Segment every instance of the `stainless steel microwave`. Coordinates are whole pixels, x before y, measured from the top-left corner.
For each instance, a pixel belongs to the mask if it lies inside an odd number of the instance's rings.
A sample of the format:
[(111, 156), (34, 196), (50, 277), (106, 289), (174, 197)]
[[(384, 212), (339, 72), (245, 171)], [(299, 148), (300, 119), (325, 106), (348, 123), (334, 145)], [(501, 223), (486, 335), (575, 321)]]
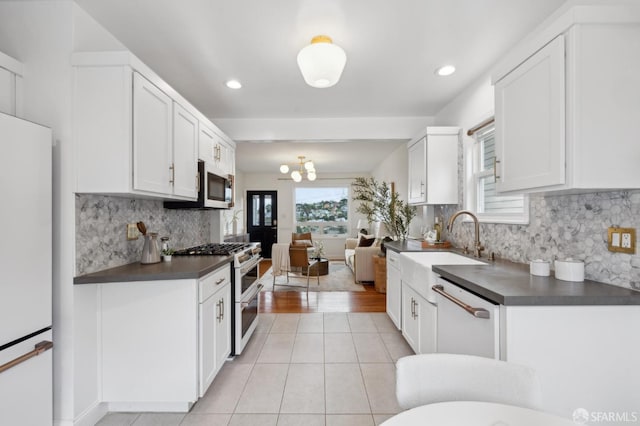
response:
[(198, 161), (198, 197), (197, 201), (168, 201), (164, 202), (164, 207), (172, 209), (228, 209), (234, 206), (234, 179), (233, 175), (226, 175), (219, 172), (213, 164), (202, 161)]

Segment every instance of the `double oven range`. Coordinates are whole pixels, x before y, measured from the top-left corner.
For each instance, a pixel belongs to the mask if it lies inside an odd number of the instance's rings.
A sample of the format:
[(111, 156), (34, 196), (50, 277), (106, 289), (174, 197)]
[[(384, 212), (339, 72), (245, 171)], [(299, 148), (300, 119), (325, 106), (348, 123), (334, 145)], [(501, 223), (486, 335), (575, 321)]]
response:
[(232, 354), (237, 355), (241, 354), (258, 324), (259, 313), (259, 293), (264, 285), (258, 283), (259, 274), (258, 272), (259, 264), (262, 259), (260, 254), (261, 250), (259, 243), (212, 243), (176, 251), (173, 255), (194, 256), (219, 255), (233, 255), (232, 270), (232, 296), (234, 303), (234, 309), (232, 309)]

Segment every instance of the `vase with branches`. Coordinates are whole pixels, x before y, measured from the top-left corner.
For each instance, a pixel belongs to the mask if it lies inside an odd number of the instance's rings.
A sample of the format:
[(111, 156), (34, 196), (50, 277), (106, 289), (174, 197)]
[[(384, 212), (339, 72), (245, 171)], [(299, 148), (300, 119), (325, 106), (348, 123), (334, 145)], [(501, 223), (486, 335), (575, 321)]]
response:
[(357, 177), (352, 185), (353, 191), (353, 195), (352, 199), (360, 202), (356, 209), (358, 213), (365, 215), (369, 222), (374, 222), (379, 221), (385, 224), (388, 230), (396, 239), (403, 240), (408, 237), (410, 223), (416, 214), (415, 208), (409, 205), (399, 197), (399, 195), (386, 181), (379, 182), (372, 178)]

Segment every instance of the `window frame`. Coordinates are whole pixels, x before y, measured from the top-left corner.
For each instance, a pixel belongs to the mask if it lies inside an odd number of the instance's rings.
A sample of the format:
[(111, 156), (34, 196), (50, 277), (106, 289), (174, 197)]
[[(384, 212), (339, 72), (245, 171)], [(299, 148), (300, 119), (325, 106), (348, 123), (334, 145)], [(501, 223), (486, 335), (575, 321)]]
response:
[[(293, 228), (295, 232), (298, 232), (298, 227), (302, 223), (312, 226), (320, 226), (320, 232), (310, 231), (313, 239), (338, 238), (346, 238), (350, 236), (350, 217), (352, 213), (351, 210), (351, 191), (349, 183), (337, 183), (332, 185), (326, 185), (298, 184), (293, 186)], [(297, 196), (296, 192), (298, 188), (309, 188), (313, 189), (332, 188), (345, 188), (347, 191), (347, 219), (344, 221), (321, 221), (298, 222), (297, 217)], [(327, 234), (323, 233), (324, 227), (341, 226), (347, 227), (345, 233), (335, 234)]]
[(494, 123), (490, 123), (480, 128), (476, 128), (472, 136), (468, 136), (464, 140), (465, 168), (465, 208), (470, 211), (474, 212), (480, 222), (485, 223), (516, 224), (529, 224), (529, 196), (526, 194), (521, 194), (523, 197), (523, 211), (519, 213), (479, 213), (477, 208), (478, 204), (478, 199), (481, 195), (479, 188), (481, 179), (485, 177), (493, 175), (492, 170), (480, 170), (482, 162), (481, 153), (481, 140), (478, 138), (487, 134), (491, 127), (495, 127)]

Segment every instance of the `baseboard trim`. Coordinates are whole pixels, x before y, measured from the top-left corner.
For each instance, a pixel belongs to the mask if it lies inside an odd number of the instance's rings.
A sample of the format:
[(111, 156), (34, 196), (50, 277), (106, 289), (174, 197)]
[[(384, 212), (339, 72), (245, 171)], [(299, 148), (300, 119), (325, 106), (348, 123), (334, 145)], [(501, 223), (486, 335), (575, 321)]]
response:
[(107, 404), (96, 401), (86, 409), (73, 420), (73, 426), (93, 426), (97, 423), (108, 413)]

